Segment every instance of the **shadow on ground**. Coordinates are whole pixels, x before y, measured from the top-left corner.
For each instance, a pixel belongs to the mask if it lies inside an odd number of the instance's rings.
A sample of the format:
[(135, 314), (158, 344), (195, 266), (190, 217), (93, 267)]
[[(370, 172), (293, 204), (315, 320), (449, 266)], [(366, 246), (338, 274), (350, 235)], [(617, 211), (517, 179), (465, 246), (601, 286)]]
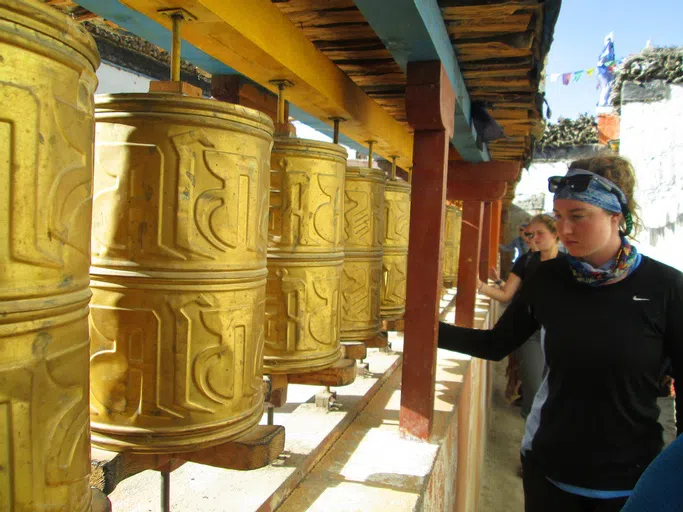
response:
[(494, 364), (494, 384), (484, 467), (479, 505), (479, 512), (520, 512), (524, 511), (522, 481), (518, 474), (520, 463), (519, 450), (524, 429), (524, 422), (519, 413), (519, 407), (508, 405), (504, 398), (506, 360)]

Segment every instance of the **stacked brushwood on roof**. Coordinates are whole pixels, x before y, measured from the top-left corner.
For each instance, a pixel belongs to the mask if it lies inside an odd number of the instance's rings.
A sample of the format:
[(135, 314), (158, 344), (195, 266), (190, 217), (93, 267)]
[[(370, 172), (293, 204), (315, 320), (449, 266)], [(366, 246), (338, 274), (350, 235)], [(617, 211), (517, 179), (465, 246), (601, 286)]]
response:
[[(164, 64), (169, 65), (171, 60), (169, 52), (129, 32), (105, 23), (95, 23), (87, 21), (82, 24), (91, 34), (95, 39), (98, 44), (98, 48), (102, 52), (100, 41), (104, 40), (108, 41), (116, 47), (125, 48)], [(204, 71), (185, 60), (181, 58), (181, 70), (186, 73), (197, 75), (208, 83), (210, 80), (210, 75)], [(116, 54), (111, 54), (107, 51), (106, 60), (111, 61), (111, 57), (116, 58)], [(123, 62), (112, 62), (115, 64), (123, 64)]]
[(594, 117), (584, 114), (575, 119), (560, 118), (556, 124), (548, 123), (541, 139), (538, 144), (538, 149), (543, 150), (574, 146), (578, 146), (598, 143), (598, 134), (597, 123)]
[(654, 80), (663, 80), (667, 83), (678, 84), (683, 83), (683, 46), (679, 47), (657, 48), (646, 48), (639, 53), (628, 57), (617, 69), (611, 97), (612, 105), (619, 107), (621, 103), (621, 90), (624, 82), (631, 81), (638, 83), (642, 83)]

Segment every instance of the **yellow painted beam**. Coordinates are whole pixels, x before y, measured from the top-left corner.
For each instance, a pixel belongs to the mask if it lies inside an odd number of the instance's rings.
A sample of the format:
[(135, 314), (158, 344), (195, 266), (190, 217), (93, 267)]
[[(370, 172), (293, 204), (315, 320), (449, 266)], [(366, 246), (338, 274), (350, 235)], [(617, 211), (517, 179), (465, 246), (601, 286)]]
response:
[(183, 24), (181, 31), (182, 38), (203, 51), (269, 89), (276, 91), (276, 87), (270, 84), (270, 80), (287, 79), (295, 85), (286, 90), (287, 99), (311, 114), (326, 121), (330, 117), (342, 117), (348, 120), (341, 125), (341, 132), (360, 143), (371, 139), (376, 141), (375, 151), (388, 159), (393, 155), (398, 155), (397, 165), (404, 168), (412, 166), (413, 137), (408, 128), (395, 120), (323, 54), (268, 0), (121, 0), (125, 4), (170, 29), (170, 20), (157, 11), (180, 6), (198, 19)]

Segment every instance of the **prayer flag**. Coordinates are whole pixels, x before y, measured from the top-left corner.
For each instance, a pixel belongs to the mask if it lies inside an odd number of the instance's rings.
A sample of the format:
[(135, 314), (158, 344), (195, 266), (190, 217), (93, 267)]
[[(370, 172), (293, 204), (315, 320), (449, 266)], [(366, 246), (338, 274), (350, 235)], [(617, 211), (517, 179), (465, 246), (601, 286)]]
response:
[(604, 47), (602, 52), (599, 56), (597, 69), (598, 73), (598, 78), (601, 88), (600, 94), (598, 102), (598, 106), (608, 106), (612, 83), (614, 78), (613, 71), (614, 70), (613, 63), (615, 61), (614, 42), (614, 36), (612, 31), (604, 38)]

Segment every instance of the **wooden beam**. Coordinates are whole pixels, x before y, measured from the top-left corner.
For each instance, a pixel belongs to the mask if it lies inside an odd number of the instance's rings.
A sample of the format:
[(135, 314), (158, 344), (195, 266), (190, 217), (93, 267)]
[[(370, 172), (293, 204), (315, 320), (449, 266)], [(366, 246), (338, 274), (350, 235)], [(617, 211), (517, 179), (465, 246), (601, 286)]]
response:
[[(409, 67), (411, 72), (410, 82), (406, 91), (406, 110), (411, 127), (418, 131), (426, 131), (434, 129), (435, 125), (441, 126), (446, 132), (449, 138), (454, 134), (454, 113), (455, 96), (452, 90), (442, 84), (450, 84), (445, 68), (438, 61), (428, 63), (411, 63)], [(435, 91), (435, 84), (440, 85), (439, 89)]]
[(332, 367), (310, 373), (288, 374), (288, 383), (297, 384), (339, 387), (349, 385), (355, 381), (357, 374), (356, 360), (351, 359), (339, 359)]
[(160, 470), (173, 471), (188, 461), (226, 469), (245, 471), (260, 468), (271, 464), (283, 452), (285, 440), (285, 429), (281, 426), (258, 425), (238, 439), (192, 452), (158, 454), (123, 452), (119, 453), (91, 448), (91, 473), (89, 479), (90, 485), (108, 494), (114, 491), (117, 485), (125, 479), (146, 470)]
[(474, 328), (474, 312), (476, 296), (476, 289), (480, 255), (483, 212), (483, 203), (479, 201), (464, 201), (458, 275), (458, 288), (456, 296), (456, 326)]
[(438, 325), (442, 282), (442, 244), (445, 215), (447, 160), (450, 135), (453, 124), (453, 109), (443, 107), (454, 103), (454, 92), (440, 61), (421, 63), (409, 63), (408, 68), (408, 84), (406, 90), (407, 111), (411, 125), (420, 126), (415, 132), (413, 175), (411, 197), (410, 238), (408, 258), (405, 322), (401, 402), (399, 421), (401, 430), (420, 439), (428, 439), (432, 430), (435, 390), (436, 353), (438, 338)]
[(507, 187), (507, 183), (502, 181), (480, 181), (458, 180), (448, 180), (447, 195), (448, 200), (479, 201), (491, 201), (501, 199), (505, 194)]
[(473, 164), (474, 163), (459, 161), (449, 161), (448, 171), (449, 179), (477, 181), (508, 181), (518, 179), (521, 167), (521, 162), (495, 161), (485, 162)]
[(488, 149), (478, 143), (477, 133), (471, 121), (469, 92), (460, 71), (458, 61), (440, 11), (435, 2), (419, 0), (393, 0), (389, 2), (380, 2), (376, 0), (354, 0), (357, 6), (382, 42), (402, 69), (406, 70), (409, 62), (442, 61), (449, 80), (455, 91), (455, 129), (451, 141), (466, 161), (489, 161)]
[[(287, 98), (310, 114), (324, 120), (330, 117), (341, 117), (347, 120), (342, 125), (342, 132), (360, 143), (371, 139), (376, 141), (375, 151), (386, 158), (397, 155), (399, 166), (412, 167), (412, 139), (407, 127), (396, 121), (375, 102), (327, 57), (269, 0), (196, 0), (181, 5), (197, 19), (182, 25), (182, 38), (209, 55), (272, 91), (277, 90), (269, 81), (287, 79), (295, 85), (287, 90)], [(165, 27), (170, 27), (170, 19), (157, 11), (179, 5), (176, 0), (126, 0), (126, 4)]]

